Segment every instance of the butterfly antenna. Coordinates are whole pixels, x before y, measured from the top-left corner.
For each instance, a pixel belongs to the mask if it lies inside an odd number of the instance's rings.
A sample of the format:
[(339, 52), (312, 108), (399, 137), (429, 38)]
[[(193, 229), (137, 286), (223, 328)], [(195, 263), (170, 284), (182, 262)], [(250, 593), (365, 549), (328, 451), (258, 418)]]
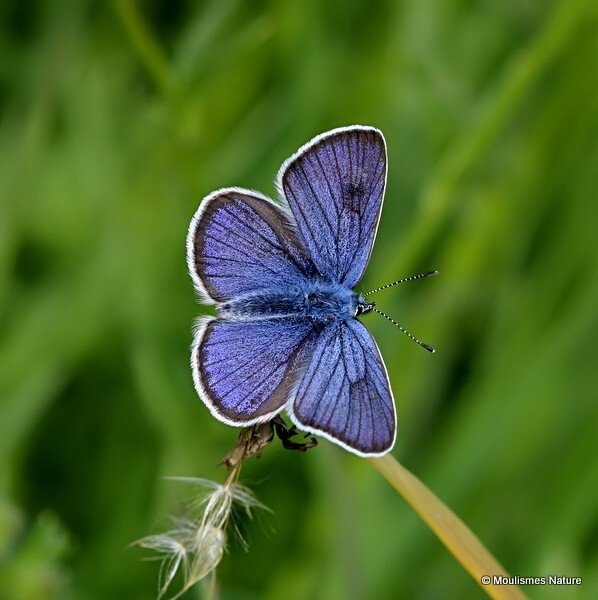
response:
[[(392, 318), (376, 308), (372, 307), (371, 310), (379, 314), (384, 317), (397, 327), (402, 332), (409, 338), (427, 350), (431, 353), (436, 353), (434, 348), (418, 339), (410, 333), (403, 327)], [(415, 276), (417, 277), (426, 276), (422, 275), (420, 276)]]
[(371, 294), (391, 287), (402, 283), (411, 281), (431, 276), (438, 274), (438, 271), (434, 270), (405, 278), (385, 285), (377, 288), (361, 295), (366, 296)]

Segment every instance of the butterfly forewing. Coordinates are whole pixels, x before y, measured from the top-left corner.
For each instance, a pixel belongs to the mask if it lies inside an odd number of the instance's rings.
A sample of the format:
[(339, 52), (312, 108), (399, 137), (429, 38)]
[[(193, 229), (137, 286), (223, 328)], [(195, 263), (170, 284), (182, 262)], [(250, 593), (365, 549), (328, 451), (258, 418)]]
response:
[(386, 180), (386, 146), (381, 132), (373, 128), (356, 126), (331, 131), (318, 137), (302, 148), (284, 164), (279, 175), (279, 186), (290, 207), (314, 264), (322, 275), (353, 288), (360, 279), (367, 265), (372, 248), (380, 215)]
[(199, 291), (205, 301), (222, 302), (271, 285), (275, 282), (279, 285), (301, 284), (307, 276), (312, 276), (315, 270), (283, 211), (270, 200), (254, 192), (237, 188), (228, 188), (213, 193), (203, 201), (192, 222), (189, 232), (187, 245), (189, 269)]

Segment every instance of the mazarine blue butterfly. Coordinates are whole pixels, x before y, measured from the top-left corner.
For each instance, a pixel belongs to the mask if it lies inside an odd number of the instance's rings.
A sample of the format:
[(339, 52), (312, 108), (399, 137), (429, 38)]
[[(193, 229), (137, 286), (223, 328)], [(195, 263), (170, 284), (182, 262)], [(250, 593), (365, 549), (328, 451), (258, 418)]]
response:
[(192, 352), (192, 367), (196, 391), (216, 418), (231, 425), (246, 426), (271, 419), (285, 407), (298, 428), (321, 435), (361, 456), (383, 455), (392, 448), (396, 435), (396, 413), (387, 371), (375, 341), (358, 317), (375, 308), (354, 290), (368, 264), (381, 212), (387, 173), (386, 146), (382, 133), (373, 127), (353, 126), (332, 130), (314, 138), (283, 164), (277, 178), (280, 204), (254, 191), (240, 188), (219, 189), (203, 199), (191, 223), (187, 239), (188, 267), (202, 302), (216, 305), (216, 317), (201, 317), (197, 324)]

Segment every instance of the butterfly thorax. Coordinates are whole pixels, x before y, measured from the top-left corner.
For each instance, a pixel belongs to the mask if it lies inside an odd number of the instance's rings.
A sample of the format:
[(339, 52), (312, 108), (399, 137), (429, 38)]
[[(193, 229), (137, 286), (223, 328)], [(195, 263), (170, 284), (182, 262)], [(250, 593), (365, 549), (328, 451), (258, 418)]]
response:
[(370, 311), (373, 305), (366, 302), (363, 297), (342, 284), (318, 280), (306, 282), (304, 286), (284, 286), (259, 290), (217, 305), (217, 316), (230, 320), (244, 320), (280, 318), (290, 318), (307, 319), (318, 325), (322, 325), (334, 320), (347, 320)]

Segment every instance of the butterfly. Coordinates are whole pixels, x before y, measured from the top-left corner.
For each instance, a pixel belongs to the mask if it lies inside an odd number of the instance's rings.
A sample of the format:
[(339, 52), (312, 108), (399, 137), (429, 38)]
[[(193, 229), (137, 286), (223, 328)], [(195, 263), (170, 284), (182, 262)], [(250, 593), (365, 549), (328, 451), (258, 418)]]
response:
[(196, 323), (191, 361), (195, 389), (214, 417), (228, 425), (243, 426), (268, 421), (284, 409), (298, 428), (324, 437), (359, 456), (381, 456), (392, 449), (396, 436), (396, 412), (388, 374), (375, 340), (358, 318), (376, 308), (355, 290), (369, 261), (380, 217), (386, 183), (387, 157), (385, 138), (378, 129), (362, 125), (333, 129), (312, 139), (283, 163), (275, 182), (281, 199), (278, 203), (255, 191), (235, 187), (219, 189), (203, 199), (191, 222), (187, 238), (187, 265), (201, 302), (215, 305), (217, 317), (201, 316)]

